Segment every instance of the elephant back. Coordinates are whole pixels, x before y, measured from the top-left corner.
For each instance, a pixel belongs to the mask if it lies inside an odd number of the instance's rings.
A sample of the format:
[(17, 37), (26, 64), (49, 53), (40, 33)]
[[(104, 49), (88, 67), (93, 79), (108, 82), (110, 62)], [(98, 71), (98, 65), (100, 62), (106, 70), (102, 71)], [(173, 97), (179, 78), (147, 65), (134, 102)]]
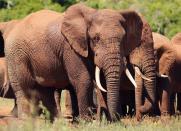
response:
[(152, 32), (154, 44), (154, 49), (160, 49), (161, 47), (161, 46), (170, 44), (170, 40), (166, 37), (158, 33), (154, 32)]
[(178, 33), (174, 36), (173, 36), (171, 40), (172, 44), (177, 44), (181, 45), (181, 32)]

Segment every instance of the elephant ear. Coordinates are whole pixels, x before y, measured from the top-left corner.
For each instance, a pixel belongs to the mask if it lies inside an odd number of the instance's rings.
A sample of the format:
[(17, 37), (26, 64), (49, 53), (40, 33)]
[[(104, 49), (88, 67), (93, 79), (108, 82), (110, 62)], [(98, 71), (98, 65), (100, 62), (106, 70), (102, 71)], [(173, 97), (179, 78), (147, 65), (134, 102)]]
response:
[(125, 55), (129, 55), (131, 51), (141, 44), (141, 39), (143, 24), (141, 17), (134, 11), (124, 10), (125, 11), (120, 11), (120, 13), (124, 18), (125, 20), (123, 24), (122, 22), (123, 28), (124, 28), (126, 33), (124, 37), (123, 44), (124, 42), (123, 46), (124, 44)]
[(91, 21), (91, 17), (93, 13), (95, 10), (91, 8), (84, 6), (86, 5), (81, 4), (77, 4), (70, 7), (69, 7), (65, 13), (64, 19), (62, 25), (61, 33), (65, 36), (68, 41), (68, 42), (75, 51), (80, 55), (84, 57), (87, 57), (88, 55), (88, 37), (87, 32), (89, 25), (89, 24)]

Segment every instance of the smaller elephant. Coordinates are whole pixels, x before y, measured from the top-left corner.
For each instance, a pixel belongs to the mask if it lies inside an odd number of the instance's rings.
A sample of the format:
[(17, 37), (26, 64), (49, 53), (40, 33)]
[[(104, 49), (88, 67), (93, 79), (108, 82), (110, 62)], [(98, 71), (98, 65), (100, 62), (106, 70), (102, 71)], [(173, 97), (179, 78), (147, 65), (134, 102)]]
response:
[[(173, 89), (171, 99), (172, 97), (171, 104), (171, 109), (174, 110), (173, 112), (175, 113), (175, 110), (179, 113), (181, 112), (181, 88), (180, 84), (181, 84), (180, 80), (181, 77), (180, 73), (181, 73), (180, 67), (181, 69), (181, 56), (180, 52), (181, 46), (181, 32), (178, 33), (172, 37), (171, 42), (173, 44), (175, 51), (176, 56), (175, 61), (175, 62), (172, 73), (172, 82), (173, 80), (172, 84), (173, 88), (172, 86)], [(174, 106), (175, 99), (175, 95), (177, 96), (177, 99), (176, 104), (177, 102), (176, 106), (177, 105), (176, 109)]]
[(173, 92), (173, 86), (175, 79), (175, 70), (179, 71), (178, 68), (176, 69), (176, 51), (174, 46), (168, 38), (162, 35), (157, 33), (153, 33), (154, 46), (155, 54), (155, 59), (157, 67), (157, 101), (160, 103), (157, 103), (157, 105), (156, 114), (167, 115), (174, 114), (175, 110), (174, 112), (173, 101), (174, 99), (171, 97)]
[(11, 112), (11, 113), (13, 116), (17, 116), (17, 107), (15, 95), (9, 82), (7, 68), (5, 57), (0, 57), (0, 97), (11, 99), (14, 99), (14, 107)]

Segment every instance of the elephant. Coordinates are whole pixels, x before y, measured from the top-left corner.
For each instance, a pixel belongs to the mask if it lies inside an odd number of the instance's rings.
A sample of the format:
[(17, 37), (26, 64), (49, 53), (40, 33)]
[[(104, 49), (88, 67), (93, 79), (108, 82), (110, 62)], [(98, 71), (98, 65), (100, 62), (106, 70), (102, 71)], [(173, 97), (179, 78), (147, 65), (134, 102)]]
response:
[[(5, 50), (8, 66), (8, 72), (11, 84), (17, 99), (18, 113), (18, 117), (23, 118), (29, 115), (29, 107), (28, 102), (32, 99), (37, 99), (37, 89), (40, 94), (46, 89), (49, 89), (45, 87), (66, 88), (70, 83), (74, 88), (77, 98), (80, 117), (85, 118), (89, 113), (89, 108), (92, 104), (92, 78), (94, 78), (94, 71), (97, 75), (95, 77), (100, 88), (99, 73), (103, 71), (106, 81), (108, 113), (109, 112), (111, 121), (117, 120), (116, 114), (118, 107), (120, 84), (120, 74), (124, 71), (128, 72), (128, 71), (125, 65), (125, 57), (134, 49), (141, 44), (140, 37), (141, 37), (143, 23), (138, 14), (133, 11), (120, 12), (109, 9), (105, 9), (97, 10), (86, 6), (82, 4), (75, 4), (67, 9), (64, 15), (53, 11), (44, 10), (33, 13), (22, 19), (10, 33), (8, 33), (8, 37), (4, 39)], [(140, 107), (140, 112), (152, 108), (154, 101), (154, 73), (150, 73), (150, 70), (154, 70), (153, 51), (153, 44), (152, 39), (148, 39), (146, 42), (144, 37), (141, 42), (149, 44), (142, 44), (144, 48), (151, 48), (146, 52), (141, 52), (143, 56), (148, 56), (148, 58), (143, 60), (147, 63), (143, 70), (153, 81), (148, 83), (146, 87), (149, 99), (143, 107), (140, 102), (136, 104)], [(51, 102), (53, 98), (44, 94), (45, 104), (49, 110), (53, 107), (55, 107), (55, 101)], [(57, 110), (51, 111), (52, 116), (56, 116)], [(4, 29), (1, 24), (1, 33), (5, 29), (6, 23), (4, 23)]]
[[(135, 49), (131, 50), (130, 49), (130, 54), (125, 55), (124, 64), (131, 72), (128, 73), (126, 68), (125, 72), (122, 72), (120, 78), (119, 95), (119, 105), (128, 103), (132, 102), (134, 104), (130, 104), (130, 112), (132, 115), (134, 111), (132, 113), (131, 110), (137, 110), (136, 111), (136, 116), (137, 120), (141, 119), (142, 114), (149, 112), (153, 108), (155, 104), (156, 82), (156, 70), (154, 54), (153, 41), (151, 28), (147, 22), (143, 17), (144, 16), (139, 16), (141, 21), (143, 25), (140, 29), (141, 34), (139, 34), (139, 39), (140, 43)], [(109, 119), (109, 103), (107, 103), (106, 94), (102, 92), (97, 88), (96, 94), (98, 101), (98, 107), (97, 112), (98, 118), (99, 120), (103, 111), (104, 111), (108, 119)], [(101, 81), (104, 85), (106, 88), (106, 81), (104, 77), (104, 76), (103, 72), (101, 76)], [(130, 99), (126, 98), (127, 100), (124, 100), (125, 96), (124, 98), (125, 93), (130, 93), (128, 92), (132, 93), (130, 95)], [(124, 114), (123, 108), (121, 113), (119, 106), (118, 105), (118, 110), (117, 112), (121, 114)], [(133, 78), (127, 77), (130, 75), (134, 75), (135, 76), (135, 80), (134, 82)], [(131, 41), (134, 37), (130, 37), (130, 43), (135, 44), (135, 43)], [(132, 94), (135, 89), (135, 98), (134, 100), (134, 95)], [(124, 13), (128, 13), (127, 9)], [(97, 86), (101, 86), (101, 84), (97, 84)], [(124, 48), (124, 51), (127, 51), (126, 48)], [(136, 106), (136, 109), (134, 109), (134, 106)], [(126, 46), (129, 48), (129, 45)], [(128, 100), (128, 102), (124, 102), (127, 101)], [(100, 82), (95, 82), (98, 83)]]
[(11, 112), (11, 113), (13, 116), (17, 116), (17, 105), (15, 95), (9, 82), (7, 69), (7, 65), (6, 62), (5, 57), (0, 57), (0, 97), (11, 99), (14, 99), (14, 106)]
[(157, 99), (158, 103), (157, 104), (155, 113), (162, 116), (171, 114), (170, 104), (171, 92), (172, 89), (171, 84), (171, 74), (175, 60), (175, 53), (173, 45), (172, 45), (170, 40), (166, 37), (158, 33), (153, 32), (154, 47), (155, 53), (155, 58), (157, 70)]
[[(7, 25), (5, 31), (6, 29), (6, 33), (2, 32), (1, 30), (0, 33), (0, 97), (2, 97), (10, 99), (14, 99), (14, 106), (11, 112), (12, 115), (16, 117), (17, 115), (17, 105), (15, 95), (12, 88), (10, 83), (9, 81), (7, 69), (7, 65), (5, 56), (4, 51), (3, 37), (2, 34), (4, 33), (4, 36), (8, 36), (7, 35), (19, 21), (17, 20), (13, 20), (7, 23), (9, 24)], [(1, 26), (4, 23), (0, 23)]]
[[(180, 73), (180, 69), (179, 68), (181, 67), (180, 63), (181, 61), (180, 56), (181, 56), (179, 52), (180, 52), (179, 50), (181, 46), (180, 47), (181, 43), (181, 32), (179, 32), (173, 36), (171, 40), (172, 45), (173, 44), (175, 51), (176, 56), (175, 61), (175, 63), (173, 67), (172, 76), (172, 82), (173, 80), (172, 85), (173, 90), (172, 93), (171, 108), (173, 112), (174, 113), (175, 113), (175, 109), (178, 112), (180, 113), (181, 111), (181, 95), (180, 80), (181, 75), (178, 73)], [(176, 109), (174, 107), (175, 94), (177, 94), (177, 102), (176, 100), (177, 104), (176, 103), (177, 107)]]

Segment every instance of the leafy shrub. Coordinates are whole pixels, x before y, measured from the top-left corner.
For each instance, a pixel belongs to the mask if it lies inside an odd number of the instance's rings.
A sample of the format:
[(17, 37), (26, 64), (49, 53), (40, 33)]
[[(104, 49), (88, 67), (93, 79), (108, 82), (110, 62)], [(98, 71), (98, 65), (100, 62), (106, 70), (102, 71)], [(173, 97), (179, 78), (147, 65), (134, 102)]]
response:
[(153, 30), (153, 31), (158, 32), (165, 35), (170, 38), (175, 34), (178, 32), (181, 32), (181, 4), (180, 0), (166, 0), (168, 1), (162, 0), (0, 0), (0, 21), (7, 21), (13, 19), (17, 19), (25, 17), (27, 14), (43, 9), (49, 9), (61, 12), (63, 11), (71, 5), (80, 2), (82, 2), (86, 4), (91, 7), (99, 9), (108, 8), (119, 10), (122, 9), (132, 9), (137, 11), (143, 14), (146, 18), (150, 24)]

